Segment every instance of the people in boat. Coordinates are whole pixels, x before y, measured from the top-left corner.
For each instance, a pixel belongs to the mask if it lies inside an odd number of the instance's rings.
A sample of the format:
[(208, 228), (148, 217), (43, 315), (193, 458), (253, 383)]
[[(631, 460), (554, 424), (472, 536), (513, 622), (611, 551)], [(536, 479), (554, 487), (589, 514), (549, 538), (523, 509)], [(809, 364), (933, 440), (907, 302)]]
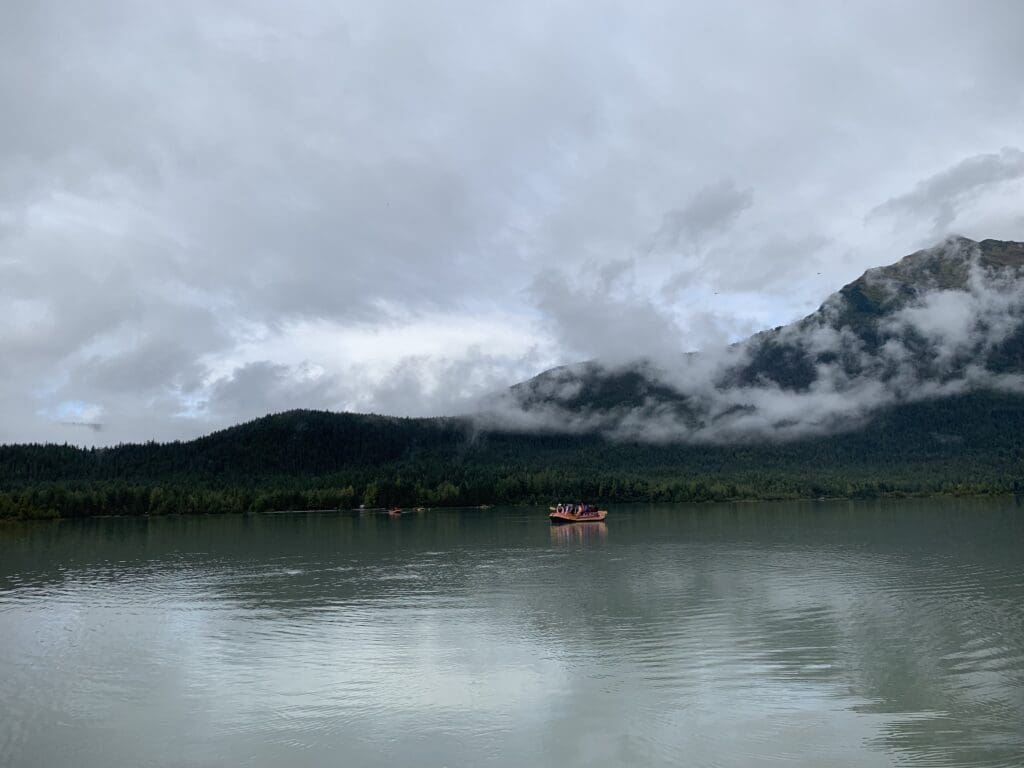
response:
[(594, 517), (598, 516), (598, 510), (595, 505), (582, 502), (574, 504), (562, 503), (558, 503), (555, 508), (557, 513), (562, 514), (572, 515), (576, 517)]

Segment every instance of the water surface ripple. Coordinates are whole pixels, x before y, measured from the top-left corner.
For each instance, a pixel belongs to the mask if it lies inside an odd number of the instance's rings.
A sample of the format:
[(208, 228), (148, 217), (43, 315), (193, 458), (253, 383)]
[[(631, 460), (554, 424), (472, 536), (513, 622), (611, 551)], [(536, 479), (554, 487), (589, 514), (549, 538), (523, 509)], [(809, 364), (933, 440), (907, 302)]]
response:
[(403, 517), (339, 514), (87, 520), (0, 526), (0, 764), (7, 766), (395, 765), (1024, 766), (1024, 509), (1014, 500), (621, 507), (605, 523), (551, 529), (541, 509), (437, 510)]

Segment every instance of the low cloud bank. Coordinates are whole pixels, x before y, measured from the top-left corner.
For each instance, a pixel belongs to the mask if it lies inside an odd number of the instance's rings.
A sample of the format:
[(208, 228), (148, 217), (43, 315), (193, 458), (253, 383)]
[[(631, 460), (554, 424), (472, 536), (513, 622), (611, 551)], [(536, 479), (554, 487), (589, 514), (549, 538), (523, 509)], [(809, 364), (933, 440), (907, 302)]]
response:
[(522, 431), (598, 432), (614, 439), (654, 441), (732, 442), (747, 439), (791, 439), (857, 428), (880, 409), (896, 404), (987, 389), (1024, 393), (1024, 244), (976, 242), (954, 236), (936, 247), (916, 253), (891, 266), (871, 270), (830, 298), (816, 311), (799, 322), (762, 333), (720, 350), (610, 364), (592, 362), (555, 369), (486, 402), (476, 417), (480, 428)]

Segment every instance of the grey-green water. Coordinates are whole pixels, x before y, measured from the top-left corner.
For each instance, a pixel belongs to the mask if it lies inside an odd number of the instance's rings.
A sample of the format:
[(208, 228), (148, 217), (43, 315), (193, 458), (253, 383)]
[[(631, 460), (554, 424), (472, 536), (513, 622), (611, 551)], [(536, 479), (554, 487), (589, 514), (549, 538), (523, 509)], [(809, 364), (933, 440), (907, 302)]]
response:
[(160, 519), (108, 519), (0, 526), (0, 765), (9, 766), (527, 766), (677, 765), (752, 766), (1024, 765), (1024, 507), (1009, 500), (638, 507), (614, 509), (608, 523), (550, 529), (543, 510), (434, 511), (398, 518), (326, 514)]

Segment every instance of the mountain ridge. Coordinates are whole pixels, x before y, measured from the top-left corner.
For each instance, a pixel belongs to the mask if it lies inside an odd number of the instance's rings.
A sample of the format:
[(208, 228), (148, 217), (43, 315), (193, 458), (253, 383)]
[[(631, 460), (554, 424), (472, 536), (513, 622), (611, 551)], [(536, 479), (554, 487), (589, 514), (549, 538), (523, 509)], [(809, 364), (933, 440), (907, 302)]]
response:
[(915, 252), (890, 265), (870, 269), (828, 297), (814, 312), (792, 323), (763, 331), (721, 350), (683, 354), (675, 361), (641, 361), (610, 369), (593, 362), (555, 368), (514, 386), (505, 400), (492, 407), (493, 423), (514, 429), (518, 418), (526, 430), (561, 423), (571, 429), (593, 429), (630, 436), (640, 430), (667, 439), (729, 441), (769, 433), (783, 439), (854, 428), (877, 407), (983, 386), (1024, 390), (1024, 381), (1007, 377), (1024, 375), (1024, 243), (992, 240), (974, 241), (956, 235), (935, 246)]

